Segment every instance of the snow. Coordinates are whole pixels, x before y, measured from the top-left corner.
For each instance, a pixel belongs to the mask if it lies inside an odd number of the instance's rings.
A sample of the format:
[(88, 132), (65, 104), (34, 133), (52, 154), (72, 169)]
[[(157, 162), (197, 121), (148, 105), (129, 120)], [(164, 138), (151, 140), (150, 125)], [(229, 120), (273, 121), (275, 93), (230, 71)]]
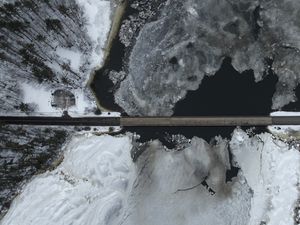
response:
[[(52, 94), (54, 90), (48, 89), (43, 85), (32, 83), (22, 83), (20, 85), (23, 91), (23, 97), (22, 102), (26, 104), (35, 105), (36, 107), (34, 112), (30, 113), (32, 115), (57, 116), (62, 116), (63, 110), (56, 107), (52, 107), (51, 104), (52, 98)], [(72, 91), (75, 96), (75, 105), (68, 108), (68, 114), (73, 117), (80, 117), (97, 116), (94, 113), (95, 109), (95, 106), (91, 100), (87, 98), (85, 89), (72, 89)], [(100, 117), (120, 117), (120, 112), (104, 112), (98, 115)], [(9, 115), (21, 115), (17, 113), (11, 114)]]
[[(63, 110), (55, 107), (52, 107), (51, 104), (53, 90), (48, 89), (44, 86), (40, 84), (26, 83), (19, 84), (21, 85), (23, 92), (23, 102), (26, 104), (32, 104), (38, 106), (35, 110), (35, 114), (40, 114), (54, 116), (54, 115), (58, 116), (62, 115)], [(85, 91), (81, 89), (72, 89), (73, 93), (75, 96), (75, 106), (70, 107), (68, 110), (69, 115), (73, 116), (74, 115), (83, 115), (90, 109), (95, 106), (86, 98)]]
[[(109, 0), (78, 0), (74, 1), (61, 1), (40, 2), (34, 14), (29, 8), (21, 4), (15, 6), (20, 18), (20, 22), (24, 22), (28, 23), (26, 35), (20, 35), (7, 30), (7, 38), (2, 40), (10, 45), (14, 46), (13, 51), (5, 49), (3, 53), (13, 61), (8, 63), (5, 59), (0, 61), (0, 71), (1, 69), (0, 82), (1, 89), (0, 98), (0, 114), (8, 116), (16, 115), (25, 116), (22, 103), (28, 104), (30, 108), (26, 114), (34, 115), (57, 116), (61, 116), (63, 109), (56, 108), (51, 106), (52, 93), (56, 90), (64, 90), (72, 92), (75, 96), (76, 104), (68, 109), (68, 114), (74, 117), (83, 116), (92, 116), (97, 107), (95, 97), (89, 88), (88, 83), (89, 79), (92, 79), (94, 71), (102, 65), (104, 51), (111, 26), (111, 20), (112, 16), (111, 3)], [(49, 19), (55, 18), (60, 21), (63, 28), (63, 32), (55, 32), (47, 30), (43, 15), (48, 15)], [(28, 48), (29, 41), (34, 51), (30, 51), (30, 57), (38, 58), (41, 62), (34, 65), (24, 61), (21, 51)], [(59, 5), (67, 8), (72, 9), (67, 17), (60, 9)], [(49, 77), (42, 72), (41, 68), (45, 69), (52, 75)], [(43, 41), (37, 39), (37, 32), (42, 37)]]
[[(16, 36), (13, 32), (9, 32), (8, 39), (13, 39), (13, 43), (8, 42), (16, 48), (13, 53), (8, 50), (4, 51), (12, 60), (11, 64), (2, 59), (0, 65), (1, 71), (2, 91), (0, 95), (2, 96), (1, 108), (1, 113), (6, 115), (12, 112), (17, 112), (22, 113), (19, 106), (23, 103), (32, 103), (36, 104), (35, 114), (39, 114), (56, 115), (61, 113), (60, 110), (51, 107), (51, 93), (56, 90), (70, 90), (76, 97), (78, 104), (70, 110), (70, 114), (79, 114), (86, 113), (96, 108), (95, 98), (87, 85), (90, 78), (96, 69), (102, 65), (103, 61), (103, 56), (107, 38), (110, 30), (112, 13), (110, 1), (104, 0), (77, 0), (64, 2), (65, 7), (72, 7), (78, 4), (80, 10), (77, 12), (75, 7), (73, 13), (67, 17), (58, 10), (59, 2), (43, 3), (39, 4), (38, 11), (31, 15), (30, 9), (21, 4), (17, 8), (21, 18), (30, 23), (28, 27), (26, 37)], [(27, 37), (31, 40), (35, 40), (37, 32), (46, 38), (44, 41), (32, 41), (32, 45), (35, 50), (31, 52), (33, 57), (42, 58), (43, 67), (48, 68), (51, 73), (51, 78), (45, 77), (44, 74), (33, 73), (33, 68), (25, 63), (20, 54), (16, 54), (26, 47), (28, 42)], [(60, 20), (64, 30), (69, 35), (62, 35), (55, 32), (50, 32), (44, 33), (47, 29), (42, 19), (45, 14)], [(23, 92), (26, 96), (21, 96)], [(41, 64), (36, 66), (40, 68)], [(83, 16), (80, 15), (82, 10)]]
[(274, 116), (300, 116), (300, 112), (283, 111), (276, 111), (274, 112), (273, 112), (269, 115)]
[(69, 115), (72, 116), (75, 114), (79, 114), (82, 115), (86, 113), (88, 111), (94, 107), (94, 103), (93, 105), (92, 102), (88, 100), (85, 94), (86, 90), (82, 89), (74, 89), (76, 90), (71, 90), (74, 92), (75, 96), (75, 106), (70, 107), (68, 110)]
[(91, 66), (93, 68), (99, 67), (102, 63), (103, 55), (103, 50), (105, 47), (105, 43), (107, 39), (107, 36), (110, 30), (111, 22), (110, 18), (111, 14), (110, 1), (102, 0), (77, 0), (78, 4), (84, 9), (85, 15), (87, 19), (87, 32), (89, 36), (94, 43), (93, 53), (91, 59), (92, 59)]
[(253, 197), (251, 200), (250, 220), (249, 225), (261, 224), (262, 221), (269, 225), (294, 225), (294, 208), (299, 196), (298, 184), (299, 182), (300, 157), (299, 150), (294, 148), (290, 148), (287, 144), (279, 140), (273, 139), (272, 135), (266, 133), (250, 138), (243, 130), (235, 129), (230, 145), (235, 160), (237, 164), (241, 169), (241, 173), (246, 179), (253, 192)]
[[(131, 142), (129, 137), (112, 137), (107, 135), (101, 136), (86, 135), (74, 137), (65, 150), (64, 160), (60, 166), (53, 171), (37, 176), (27, 185), (19, 196), (14, 201), (9, 211), (0, 224), (22, 224), (26, 225), (33, 224), (109, 224), (129, 224), (133, 225), (144, 224), (173, 224), (199, 224), (199, 221), (206, 221), (205, 225), (216, 224), (228, 224), (231, 220), (233, 224), (240, 225), (248, 216), (250, 194), (242, 178), (232, 186), (233, 198), (228, 198), (227, 188), (221, 185), (224, 189), (213, 196), (202, 186), (190, 191), (179, 191), (179, 189), (186, 188), (197, 184), (207, 175), (210, 168), (217, 168), (222, 169), (214, 175), (224, 174), (224, 167), (214, 163), (215, 158), (209, 156), (211, 148), (205, 141), (199, 138), (194, 138), (191, 145), (184, 152), (166, 152), (163, 147), (158, 141), (154, 141), (150, 144), (146, 154), (135, 165), (130, 158)], [(211, 183), (212, 187), (217, 188), (218, 184)], [(206, 157), (207, 161), (201, 160), (201, 156)], [(241, 217), (234, 217), (238, 211)], [(221, 181), (225, 176), (218, 176)], [(214, 180), (212, 176), (208, 183)], [(195, 173), (198, 168), (200, 173)], [(192, 156), (195, 150), (195, 157)], [(220, 142), (219, 146), (224, 146)]]
[(6, 216), (0, 223), (1, 225), (10, 224), (37, 224), (50, 225), (54, 224), (58, 225), (63, 224), (112, 224), (117, 221), (117, 216), (122, 213), (123, 208), (127, 203), (125, 197), (132, 186), (132, 182), (131, 178), (134, 174), (133, 165), (130, 156), (129, 151), (131, 147), (130, 139), (126, 137), (97, 136), (91, 135), (84, 135), (82, 136), (74, 137), (65, 150), (64, 160), (60, 166), (53, 171), (45, 173), (36, 177), (25, 187), (23, 191), (15, 200)]
[(34, 85), (29, 83), (22, 83), (20, 84), (22, 91), (23, 89), (23, 99), (22, 101), (26, 104), (33, 104), (37, 106), (36, 111), (40, 112), (41, 113), (49, 113), (53, 114), (54, 113), (61, 114), (61, 110), (59, 110), (51, 106), (51, 100), (52, 96), (51, 94), (51, 90), (47, 90), (45, 86), (37, 84)]
[[(37, 176), (23, 188), (22, 192), (14, 201), (9, 211), (0, 223), (1, 225), (34, 224), (70, 224), (151, 225), (155, 224), (172, 225), (198, 225), (200, 220), (204, 225), (257, 225), (263, 222), (268, 225), (294, 225), (294, 210), (299, 194), (298, 190), (300, 162), (300, 155), (298, 150), (266, 133), (251, 137), (241, 129), (236, 129), (230, 142), (219, 137), (213, 146), (200, 138), (194, 136), (182, 151), (165, 150), (164, 146), (157, 140), (149, 142), (144, 152), (134, 164), (129, 154), (133, 147), (131, 134), (113, 137), (108, 135), (96, 136), (91, 134), (75, 135), (65, 149), (64, 159), (60, 166), (54, 170)], [(225, 173), (229, 166), (228, 147), (232, 151), (234, 163), (241, 168), (237, 177), (230, 182), (225, 183)], [(215, 193), (213, 194), (205, 187), (200, 184), (204, 180)]]
[(56, 50), (56, 54), (57, 54), (62, 58), (69, 60), (70, 62), (71, 69), (72, 69), (77, 72), (79, 72), (79, 70), (81, 63), (81, 53), (78, 51), (72, 51), (72, 50), (60, 47), (59, 46)]

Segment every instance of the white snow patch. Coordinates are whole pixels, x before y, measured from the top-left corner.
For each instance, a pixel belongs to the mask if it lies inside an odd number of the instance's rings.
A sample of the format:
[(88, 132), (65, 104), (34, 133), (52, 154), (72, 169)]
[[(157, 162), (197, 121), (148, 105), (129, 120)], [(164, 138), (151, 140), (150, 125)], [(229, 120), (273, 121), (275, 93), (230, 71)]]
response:
[(100, 115), (107, 117), (120, 117), (121, 115), (121, 113), (119, 112), (102, 112), (102, 114)]
[(51, 90), (46, 88), (44, 85), (38, 84), (25, 83), (21, 83), (20, 85), (21, 89), (23, 92), (23, 103), (28, 104), (32, 104), (36, 105), (37, 108), (35, 110), (36, 112), (43, 113), (56, 114), (61, 115), (62, 111), (55, 108), (51, 106), (51, 100), (52, 96), (51, 94)]
[(300, 116), (300, 112), (283, 111), (275, 111), (277, 112), (273, 112), (269, 115), (274, 116)]
[(71, 69), (75, 71), (75, 72), (79, 72), (79, 69), (81, 65), (81, 53), (78, 51), (74, 51), (70, 49), (59, 47), (57, 48), (56, 49), (56, 54), (60, 56), (62, 58), (69, 60)]
[(34, 225), (41, 224), (45, 225), (84, 224), (118, 224), (118, 219), (122, 213), (127, 203), (126, 198), (132, 186), (132, 178), (134, 174), (133, 164), (130, 155), (131, 144), (129, 137), (119, 137), (86, 135), (82, 136), (74, 137), (65, 150), (64, 160), (58, 168), (51, 172), (47, 172), (34, 178), (24, 189), (22, 193), (15, 199), (9, 211), (0, 223), (2, 225), (15, 224)]
[(69, 116), (79, 115), (77, 114), (82, 115), (86, 114), (89, 110), (93, 108), (94, 106), (93, 102), (90, 101), (85, 94), (86, 90), (84, 89), (73, 89), (75, 90), (71, 90), (75, 96), (75, 106), (70, 107), (68, 110)]
[(103, 50), (105, 46), (105, 43), (107, 39), (107, 36), (110, 30), (111, 24), (111, 20), (110, 18), (111, 14), (111, 10), (110, 1), (102, 0), (77, 0), (78, 4), (84, 9), (85, 15), (87, 19), (87, 31), (89, 36), (94, 43), (94, 50), (91, 57), (92, 61), (91, 64), (93, 65), (90, 67), (94, 68), (102, 64), (103, 56)]
[[(235, 161), (241, 169), (242, 174), (253, 191), (253, 197), (251, 201), (250, 221), (249, 225), (261, 224), (262, 221), (269, 225), (294, 225), (294, 212), (295, 204), (299, 196), (298, 183), (299, 185), (300, 157), (299, 151), (293, 148), (289, 148), (287, 144), (281, 141), (273, 139), (271, 134), (262, 134), (251, 138), (243, 131), (237, 128), (234, 132), (230, 145)], [(243, 141), (239, 138), (243, 136)]]
[[(56, 107), (52, 107), (51, 105), (53, 89), (47, 89), (44, 85), (40, 84), (28, 83), (21, 83), (20, 86), (23, 93), (23, 102), (27, 104), (32, 104), (36, 106), (35, 112), (33, 114), (39, 115), (58, 116), (62, 115), (63, 110)], [(75, 97), (75, 105), (70, 107), (68, 110), (69, 115), (74, 116), (82, 116), (90, 112), (94, 107), (93, 102), (89, 100), (85, 94), (86, 93), (85, 89), (74, 89), (70, 90), (74, 95)]]
[[(56, 107), (51, 106), (52, 94), (55, 90), (48, 88), (44, 85), (35, 83), (19, 83), (20, 87), (22, 91), (22, 95), (23, 97), (22, 102), (26, 104), (35, 105), (35, 111), (29, 114), (31, 115), (52, 116), (62, 116), (63, 110)], [(118, 112), (103, 112), (99, 115), (94, 114), (95, 106), (94, 102), (89, 99), (86, 95), (86, 89), (72, 89), (68, 91), (70, 91), (74, 94), (75, 98), (75, 105), (68, 108), (68, 114), (73, 117), (119, 117), (122, 115)], [(12, 113), (9, 115), (21, 116), (25, 116), (21, 113)]]

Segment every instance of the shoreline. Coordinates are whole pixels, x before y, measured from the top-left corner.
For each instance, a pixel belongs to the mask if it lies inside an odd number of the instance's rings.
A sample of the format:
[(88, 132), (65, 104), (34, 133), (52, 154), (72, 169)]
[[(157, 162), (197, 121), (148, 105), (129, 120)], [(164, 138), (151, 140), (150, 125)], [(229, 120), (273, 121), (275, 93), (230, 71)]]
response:
[(122, 0), (115, 8), (111, 26), (105, 46), (103, 50), (104, 54), (101, 64), (92, 70), (87, 82), (87, 86), (89, 90), (92, 94), (94, 96), (97, 108), (101, 110), (102, 111), (110, 111), (101, 105), (101, 103), (97, 97), (96, 93), (95, 92), (91, 86), (95, 78), (96, 74), (97, 71), (104, 67), (107, 63), (109, 59), (113, 43), (117, 37), (117, 36), (119, 32), (124, 15), (128, 6), (128, 0)]

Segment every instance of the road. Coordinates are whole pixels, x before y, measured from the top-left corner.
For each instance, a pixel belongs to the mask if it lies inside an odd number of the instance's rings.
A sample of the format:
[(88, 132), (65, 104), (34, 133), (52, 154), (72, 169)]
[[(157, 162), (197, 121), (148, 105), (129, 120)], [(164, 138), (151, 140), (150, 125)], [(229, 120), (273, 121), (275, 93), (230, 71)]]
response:
[(8, 116), (0, 116), (0, 124), (30, 125), (40, 125), (71, 126), (112, 126), (133, 127), (137, 126), (142, 127), (158, 126), (161, 127), (180, 126), (178, 127), (215, 126), (257, 126), (280, 125), (300, 125), (300, 116), (278, 116), (274, 117), (268, 116), (247, 116), (243, 117), (239, 116), (231, 117), (222, 116), (214, 117), (143, 117), (71, 117), (56, 117), (30, 116), (26, 117)]
[(5, 116), (1, 116), (0, 119), (0, 124), (5, 124), (26, 125), (45, 125), (66, 126), (120, 126), (120, 117), (66, 117), (50, 117), (38, 116), (32, 117), (34, 116), (23, 117), (11, 116), (13, 117)]

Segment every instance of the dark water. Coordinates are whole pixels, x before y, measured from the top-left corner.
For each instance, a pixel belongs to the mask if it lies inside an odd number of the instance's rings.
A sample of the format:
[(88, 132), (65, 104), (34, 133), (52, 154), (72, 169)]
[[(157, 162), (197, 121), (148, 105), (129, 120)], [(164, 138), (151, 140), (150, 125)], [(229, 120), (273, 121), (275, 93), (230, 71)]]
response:
[(233, 163), (233, 156), (231, 152), (230, 147), (228, 149), (229, 156), (229, 160), (231, 168), (230, 169), (226, 171), (226, 182), (228, 182), (232, 181), (233, 178), (237, 176), (240, 168), (234, 166)]
[(272, 97), (275, 91), (275, 86), (278, 80), (276, 75), (272, 73), (265, 77), (265, 79), (257, 83), (254, 80), (254, 75), (252, 70), (246, 71), (240, 74), (232, 67), (230, 58), (226, 58), (223, 63), (219, 71), (214, 76), (206, 77), (203, 80), (198, 90), (194, 91), (189, 91), (185, 99), (178, 102), (175, 107), (174, 116), (198, 116), (203, 115), (203, 116), (234, 115), (269, 115), (272, 104)]
[(100, 70), (96, 71), (93, 82), (91, 83), (91, 87), (95, 94), (102, 107), (103, 107), (111, 111), (123, 111), (122, 108), (117, 105), (114, 100), (114, 91), (116, 87), (115, 87), (113, 83), (109, 78), (109, 72), (113, 70), (118, 71), (118, 72), (122, 70), (122, 57), (123, 59), (125, 53), (124, 49), (125, 49), (124, 45), (120, 42), (118, 38), (116, 39), (115, 39), (112, 46), (110, 55), (107, 61), (103, 67)]
[[(102, 107), (106, 108), (107, 110), (114, 111), (122, 112), (124, 111), (120, 106), (115, 103), (114, 98), (114, 90), (119, 86), (115, 86), (109, 78), (109, 72), (114, 71), (119, 72), (124, 70), (125, 60), (126, 49), (124, 45), (119, 38), (119, 33), (113, 41), (112, 46), (110, 50), (109, 56), (107, 60), (104, 64), (102, 68), (96, 71), (95, 74), (94, 79), (91, 84), (91, 87), (95, 94)], [(124, 10), (126, 11), (123, 16), (122, 20), (128, 19), (129, 16), (138, 12), (129, 6)]]
[[(139, 21), (140, 25), (137, 25), (136, 29), (137, 29), (136, 33), (133, 38), (132, 41), (128, 47), (126, 47), (121, 42), (119, 38), (119, 33), (113, 42), (112, 47), (110, 51), (109, 57), (102, 68), (96, 72), (93, 82), (91, 83), (91, 87), (100, 103), (103, 107), (111, 111), (116, 111), (125, 113), (123, 109), (114, 102), (114, 90), (118, 88), (119, 84), (114, 85), (112, 81), (110, 80), (108, 75), (112, 71), (120, 72), (121, 71), (127, 72), (128, 71), (127, 67), (130, 53), (135, 43), (135, 38), (138, 34), (142, 26), (141, 24), (154, 20), (157, 18), (159, 10), (162, 6), (166, 0), (141, 1), (137, 0), (129, 0), (129, 3), (127, 7), (123, 16), (122, 21), (126, 20), (130, 20), (130, 18), (134, 18)], [(141, 8), (139, 10), (131, 7), (131, 4), (138, 4)], [(152, 14), (146, 13), (148, 7), (155, 9)], [(141, 9), (141, 12), (145, 11), (142, 15), (146, 18), (141, 19), (139, 14), (140, 12)]]

